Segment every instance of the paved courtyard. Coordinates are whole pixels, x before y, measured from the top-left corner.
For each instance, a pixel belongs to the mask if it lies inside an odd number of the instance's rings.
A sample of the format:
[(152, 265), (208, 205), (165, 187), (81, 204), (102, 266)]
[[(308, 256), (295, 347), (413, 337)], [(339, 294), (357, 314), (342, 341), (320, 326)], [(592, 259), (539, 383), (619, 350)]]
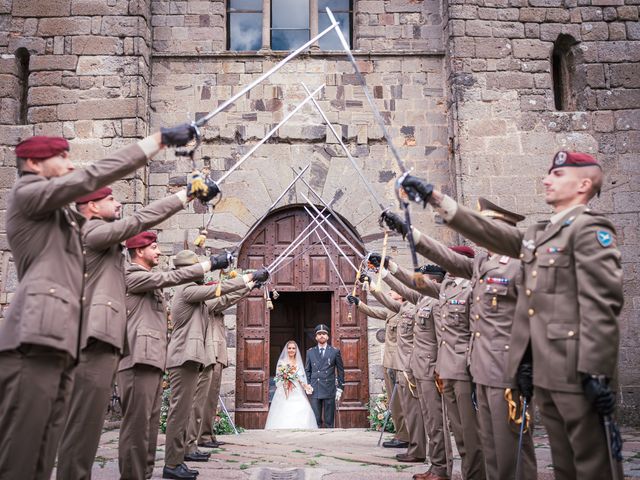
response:
[[(329, 480), (346, 479), (351, 480), (410, 479), (414, 473), (426, 471), (425, 465), (405, 464), (396, 461), (394, 455), (402, 450), (380, 448), (376, 446), (379, 433), (358, 429), (336, 429), (309, 431), (272, 431), (258, 430), (246, 431), (238, 435), (219, 436), (227, 444), (213, 451), (210, 461), (206, 463), (191, 463), (190, 467), (200, 469), (199, 480), (225, 480), (229, 479), (256, 480)], [(103, 433), (100, 446), (93, 470), (93, 478), (97, 480), (118, 478), (117, 451), (119, 431), (115, 429)], [(640, 478), (640, 430), (624, 430), (623, 434), (624, 440), (625, 473), (628, 478)], [(546, 433), (541, 429), (536, 432), (535, 439), (539, 476), (541, 480), (552, 479), (550, 453)], [(154, 478), (161, 478), (164, 454), (164, 434), (159, 439)], [(454, 466), (454, 479), (460, 479), (460, 459), (456, 454)]]

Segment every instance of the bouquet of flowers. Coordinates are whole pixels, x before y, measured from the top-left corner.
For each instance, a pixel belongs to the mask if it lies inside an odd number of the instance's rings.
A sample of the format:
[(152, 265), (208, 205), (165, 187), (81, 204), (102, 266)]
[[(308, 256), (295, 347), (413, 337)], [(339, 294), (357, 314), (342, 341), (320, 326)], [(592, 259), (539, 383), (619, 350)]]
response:
[(289, 365), (288, 363), (278, 365), (275, 378), (277, 382), (283, 382), (283, 385), (286, 398), (288, 398), (289, 393), (295, 388), (296, 388), (295, 383), (299, 381), (299, 378), (296, 366)]

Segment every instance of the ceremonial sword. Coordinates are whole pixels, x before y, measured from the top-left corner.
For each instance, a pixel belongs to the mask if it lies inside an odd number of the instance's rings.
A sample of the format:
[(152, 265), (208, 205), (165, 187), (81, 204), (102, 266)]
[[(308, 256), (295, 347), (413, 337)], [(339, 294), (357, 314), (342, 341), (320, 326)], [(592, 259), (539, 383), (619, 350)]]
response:
[(317, 218), (312, 216), (311, 212), (306, 207), (303, 207), (306, 212), (313, 220), (322, 231), (338, 250), (342, 255), (350, 266), (357, 272), (358, 270), (353, 263), (344, 252), (334, 239), (330, 236), (326, 230), (317, 219)]
[[(404, 212), (405, 222), (407, 225), (407, 238), (409, 245), (414, 271), (414, 280), (416, 281), (423, 276), (419, 272), (419, 268), (409, 209), (409, 202), (403, 198), (401, 193), (402, 183), (409, 173), (395, 146), (387, 129), (384, 121), (371, 95), (361, 72), (346, 40), (340, 29), (336, 27), (335, 31), (351, 64), (353, 66), (356, 77), (361, 85), (366, 98), (372, 110), (374, 117), (384, 136), (402, 174), (396, 181), (395, 188), (397, 198), (401, 208)], [(336, 19), (330, 9), (327, 6), (326, 11), (331, 22), (336, 23)]]

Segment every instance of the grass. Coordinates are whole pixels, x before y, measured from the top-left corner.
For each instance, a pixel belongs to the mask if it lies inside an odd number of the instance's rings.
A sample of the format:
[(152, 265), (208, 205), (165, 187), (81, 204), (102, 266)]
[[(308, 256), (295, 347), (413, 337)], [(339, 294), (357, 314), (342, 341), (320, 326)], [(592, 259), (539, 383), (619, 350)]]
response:
[(239, 466), (240, 471), (241, 470), (244, 470), (249, 468), (249, 465), (244, 463)]
[(307, 453), (299, 449), (296, 449), (291, 452), (293, 453), (299, 453), (303, 454)]
[(109, 460), (105, 457), (99, 455), (95, 457), (94, 462), (94, 463), (98, 463), (98, 464), (100, 468), (104, 468), (106, 464), (108, 461)]
[(306, 464), (313, 467), (318, 465), (320, 463), (315, 460), (311, 459), (310, 460), (306, 462)]

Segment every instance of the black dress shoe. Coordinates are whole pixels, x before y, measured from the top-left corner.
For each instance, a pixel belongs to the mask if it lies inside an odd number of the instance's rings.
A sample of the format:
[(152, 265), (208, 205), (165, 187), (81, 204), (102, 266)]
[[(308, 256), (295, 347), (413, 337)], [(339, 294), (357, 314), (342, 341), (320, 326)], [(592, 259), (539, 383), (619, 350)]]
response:
[(203, 452), (197, 451), (196, 452), (185, 454), (184, 459), (184, 461), (201, 462), (207, 462), (209, 459), (210, 455), (211, 454)]
[(182, 464), (186, 470), (187, 471), (191, 473), (197, 475), (195, 476), (199, 475), (199, 471), (194, 469), (189, 468), (187, 464), (184, 463)]
[(396, 455), (396, 459), (401, 462), (406, 463), (421, 463), (425, 461), (425, 458), (420, 458), (414, 457), (405, 453), (401, 453)]
[(187, 470), (185, 464), (181, 464), (173, 468), (169, 467), (165, 465), (163, 471), (162, 478), (168, 479), (191, 480), (195, 480), (197, 476), (197, 473), (192, 473), (192, 471)]
[(385, 448), (408, 448), (409, 444), (408, 442), (402, 441), (394, 438), (393, 440), (383, 442), (382, 445)]
[(206, 441), (208, 442), (200, 443), (198, 445), (199, 447), (208, 448), (217, 448), (221, 446), (223, 444), (222, 443), (215, 441)]

